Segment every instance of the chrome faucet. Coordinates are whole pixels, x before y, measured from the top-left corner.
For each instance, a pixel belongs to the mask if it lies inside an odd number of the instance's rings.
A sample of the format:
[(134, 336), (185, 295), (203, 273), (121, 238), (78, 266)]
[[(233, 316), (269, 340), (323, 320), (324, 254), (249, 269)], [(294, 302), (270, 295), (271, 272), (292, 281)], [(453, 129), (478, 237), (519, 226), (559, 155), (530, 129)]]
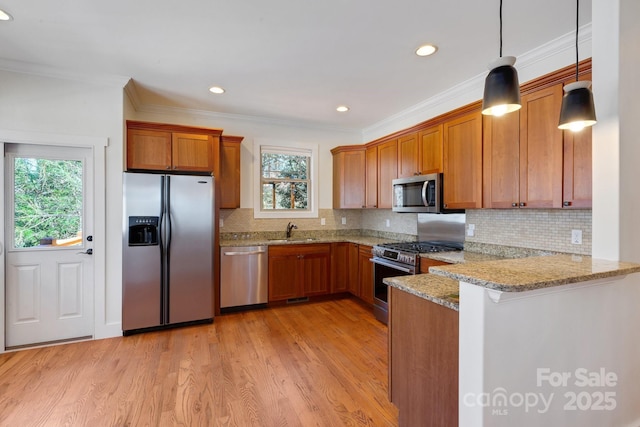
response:
[(289, 222), (286, 229), (286, 237), (287, 239), (291, 237), (291, 234), (293, 229), (297, 229), (297, 226), (291, 222)]

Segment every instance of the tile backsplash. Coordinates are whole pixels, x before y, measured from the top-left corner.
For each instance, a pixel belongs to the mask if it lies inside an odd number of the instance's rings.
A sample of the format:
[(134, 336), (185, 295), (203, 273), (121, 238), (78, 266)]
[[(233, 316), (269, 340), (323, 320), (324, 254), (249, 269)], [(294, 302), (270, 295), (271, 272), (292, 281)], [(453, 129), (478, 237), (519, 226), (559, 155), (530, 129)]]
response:
[[(475, 209), (466, 211), (467, 230), (470, 224), (474, 225), (474, 236), (466, 236), (466, 242), (548, 251), (590, 255), (592, 251), (592, 241), (591, 210), (586, 209), (574, 210), (550, 209)], [(417, 236), (417, 215), (408, 213), (395, 213), (388, 209), (342, 210), (320, 209), (319, 218), (301, 219), (255, 219), (251, 208), (220, 210), (220, 218), (223, 222), (220, 232), (226, 235), (237, 235), (271, 232), (284, 234), (288, 221), (294, 222), (298, 228), (293, 232), (300, 237), (308, 233), (337, 233), (342, 234), (361, 233), (365, 235), (387, 236), (398, 235), (403, 240), (412, 240), (412, 236)], [(582, 245), (571, 244), (571, 230), (582, 230)], [(325, 218), (325, 225), (321, 225), (321, 218)], [(344, 217), (346, 224), (341, 224)]]
[[(475, 227), (474, 236), (468, 236), (464, 239), (468, 242), (482, 243), (586, 255), (590, 255), (592, 251), (592, 212), (588, 209), (573, 210), (551, 209), (476, 209), (466, 211), (466, 218), (467, 230), (472, 223)], [(582, 230), (582, 245), (571, 244), (571, 230)]]

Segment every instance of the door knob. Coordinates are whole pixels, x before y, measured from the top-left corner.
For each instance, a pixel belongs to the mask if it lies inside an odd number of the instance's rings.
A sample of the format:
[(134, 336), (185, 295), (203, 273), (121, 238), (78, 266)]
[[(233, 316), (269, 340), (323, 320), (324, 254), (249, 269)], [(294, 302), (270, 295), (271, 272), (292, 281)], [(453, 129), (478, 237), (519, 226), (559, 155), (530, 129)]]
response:
[(91, 248), (87, 249), (87, 250), (83, 252), (81, 251), (82, 252), (77, 252), (77, 254), (81, 254), (92, 255), (93, 253), (93, 252), (92, 248)]

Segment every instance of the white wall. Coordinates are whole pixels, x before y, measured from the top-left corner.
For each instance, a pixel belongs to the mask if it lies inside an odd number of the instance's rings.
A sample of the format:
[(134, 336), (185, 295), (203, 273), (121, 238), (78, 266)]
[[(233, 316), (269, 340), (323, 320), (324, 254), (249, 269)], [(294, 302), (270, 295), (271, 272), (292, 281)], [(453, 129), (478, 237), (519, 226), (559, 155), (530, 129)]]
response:
[[(0, 80), (2, 84), (2, 95), (0, 99), (0, 138), (6, 139), (6, 135), (18, 135), (20, 140), (32, 139), (42, 144), (72, 143), (78, 145), (86, 138), (86, 146), (93, 146), (96, 153), (96, 188), (106, 194), (106, 200), (96, 200), (96, 232), (94, 236), (95, 247), (104, 246), (103, 251), (94, 251), (94, 260), (96, 267), (96, 304), (95, 335), (97, 338), (121, 335), (121, 236), (123, 132), (123, 81), (91, 83), (9, 72), (0, 70)], [(103, 145), (93, 143), (97, 140), (105, 141)], [(3, 317), (5, 307), (0, 307)]]

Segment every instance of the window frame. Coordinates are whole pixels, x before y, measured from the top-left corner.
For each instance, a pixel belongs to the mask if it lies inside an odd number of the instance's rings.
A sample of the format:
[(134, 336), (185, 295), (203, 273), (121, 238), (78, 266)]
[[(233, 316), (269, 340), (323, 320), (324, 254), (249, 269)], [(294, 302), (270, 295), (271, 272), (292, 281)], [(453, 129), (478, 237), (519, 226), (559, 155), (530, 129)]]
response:
[[(278, 141), (262, 139), (255, 139), (253, 148), (254, 156), (254, 184), (253, 188), (254, 198), (253, 208), (254, 214), (254, 218), (318, 218), (318, 190), (319, 186), (318, 175), (318, 160), (319, 156), (318, 149), (318, 144), (305, 143), (286, 141)], [(309, 154), (310, 157), (308, 174), (309, 178), (308, 199), (307, 203), (308, 209), (300, 211), (284, 209), (262, 210), (262, 150), (275, 151), (294, 155)]]

